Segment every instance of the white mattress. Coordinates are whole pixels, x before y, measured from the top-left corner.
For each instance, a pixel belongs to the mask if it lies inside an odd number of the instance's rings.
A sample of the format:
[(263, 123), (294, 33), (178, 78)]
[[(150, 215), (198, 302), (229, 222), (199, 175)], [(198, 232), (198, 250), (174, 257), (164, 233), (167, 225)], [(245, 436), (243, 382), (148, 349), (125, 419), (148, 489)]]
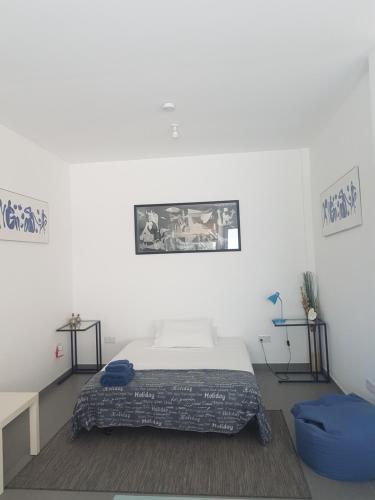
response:
[(115, 356), (112, 360), (123, 359), (127, 359), (134, 364), (134, 370), (169, 369), (175, 370), (178, 369), (184, 370), (191, 369), (217, 369), (246, 371), (254, 373), (249, 354), (243, 339), (238, 337), (222, 337), (217, 339), (217, 344), (213, 347), (191, 348), (152, 348), (153, 339), (141, 339), (132, 341)]

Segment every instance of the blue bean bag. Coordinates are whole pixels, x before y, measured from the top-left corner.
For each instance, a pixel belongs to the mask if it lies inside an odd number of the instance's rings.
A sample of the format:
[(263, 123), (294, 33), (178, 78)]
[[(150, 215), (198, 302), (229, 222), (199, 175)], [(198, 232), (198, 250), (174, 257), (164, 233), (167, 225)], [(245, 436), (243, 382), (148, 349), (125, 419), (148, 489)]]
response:
[(303, 461), (319, 474), (332, 479), (347, 481), (365, 481), (375, 479), (375, 406), (354, 394), (347, 395), (331, 394), (314, 401), (307, 401), (296, 404), (291, 411), (295, 418), (295, 426), (297, 450)]

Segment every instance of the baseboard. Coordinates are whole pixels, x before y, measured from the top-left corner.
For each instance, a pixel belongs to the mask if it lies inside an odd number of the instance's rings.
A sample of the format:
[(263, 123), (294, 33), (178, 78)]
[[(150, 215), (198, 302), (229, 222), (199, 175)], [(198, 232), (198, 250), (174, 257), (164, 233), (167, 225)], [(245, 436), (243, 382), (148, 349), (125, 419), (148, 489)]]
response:
[(331, 373), (330, 376), (331, 379), (335, 384), (344, 394), (348, 394), (348, 390), (347, 392), (343, 387)]
[[(285, 371), (288, 366), (288, 363), (268, 363), (270, 364), (268, 365), (264, 363), (252, 363), (252, 367), (260, 369), (266, 368), (269, 366), (274, 370), (279, 371)], [(307, 363), (291, 363), (289, 366), (290, 371), (291, 370), (308, 370), (309, 368), (309, 364)]]
[(30, 462), (33, 457), (28, 454), (21, 457), (17, 462), (17, 463), (7, 470), (4, 470), (5, 482), (5, 484), (7, 484), (14, 479), (15, 476)]
[[(40, 395), (44, 393), (49, 390), (56, 385), (58, 385), (60, 381), (64, 379), (66, 376), (70, 374), (71, 370), (71, 368), (70, 368), (64, 372), (55, 379), (45, 387), (39, 391)], [(78, 365), (78, 368), (89, 369), (96, 369), (96, 364), (81, 364), (83, 365)], [(90, 373), (86, 374), (90, 376)]]
[(68, 375), (71, 371), (70, 367), (69, 369), (64, 372), (55, 379), (45, 387), (39, 391), (40, 396), (49, 390), (54, 386), (58, 384), (58, 382)]

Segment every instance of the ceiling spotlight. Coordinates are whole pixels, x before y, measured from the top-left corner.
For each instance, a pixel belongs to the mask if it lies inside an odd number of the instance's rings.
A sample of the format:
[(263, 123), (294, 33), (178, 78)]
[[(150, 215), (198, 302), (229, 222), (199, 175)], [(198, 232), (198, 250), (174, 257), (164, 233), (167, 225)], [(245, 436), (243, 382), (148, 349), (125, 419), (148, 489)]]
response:
[(172, 102), (164, 102), (161, 107), (163, 111), (165, 111), (169, 112), (174, 111), (176, 107), (174, 103)]
[(174, 139), (178, 139), (180, 136), (179, 130), (178, 129), (179, 125), (175, 123), (172, 123), (171, 126), (171, 137)]

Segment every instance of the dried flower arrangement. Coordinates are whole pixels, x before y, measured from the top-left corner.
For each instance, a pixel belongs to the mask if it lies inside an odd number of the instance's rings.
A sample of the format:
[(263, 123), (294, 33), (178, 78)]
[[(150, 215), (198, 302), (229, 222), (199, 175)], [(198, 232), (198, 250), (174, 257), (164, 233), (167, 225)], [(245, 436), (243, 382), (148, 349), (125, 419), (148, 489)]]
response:
[(303, 283), (300, 288), (301, 292), (301, 300), (303, 308), (307, 318), (308, 316), (309, 312), (312, 308), (316, 313), (319, 313), (319, 307), (317, 287), (317, 281), (315, 275), (311, 271), (307, 271), (303, 273)]

